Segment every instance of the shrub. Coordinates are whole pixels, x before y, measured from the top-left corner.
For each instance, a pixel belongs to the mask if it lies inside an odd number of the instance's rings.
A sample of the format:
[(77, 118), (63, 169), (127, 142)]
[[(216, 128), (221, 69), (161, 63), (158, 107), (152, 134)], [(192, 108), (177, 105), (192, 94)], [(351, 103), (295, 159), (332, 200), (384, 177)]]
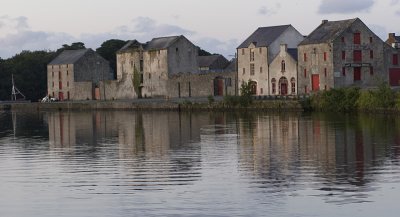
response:
[(352, 87), (348, 88), (332, 89), (328, 91), (319, 92), (312, 96), (310, 101), (311, 107), (317, 110), (328, 111), (347, 111), (356, 110), (357, 106), (356, 102), (359, 97), (360, 93), (359, 88)]
[(208, 101), (208, 102), (210, 105), (215, 102), (214, 96), (210, 95), (207, 97)]

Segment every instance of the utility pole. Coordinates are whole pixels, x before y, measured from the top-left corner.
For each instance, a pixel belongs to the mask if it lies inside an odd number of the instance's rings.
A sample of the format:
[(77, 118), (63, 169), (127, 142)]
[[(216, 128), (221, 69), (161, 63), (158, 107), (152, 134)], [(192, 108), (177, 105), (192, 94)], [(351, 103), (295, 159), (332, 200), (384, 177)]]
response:
[(17, 95), (20, 94), (23, 98), (25, 101), (25, 97), (19, 90), (15, 85), (14, 82), (13, 73), (12, 76), (12, 92), (11, 99), (12, 101), (16, 101), (17, 99)]

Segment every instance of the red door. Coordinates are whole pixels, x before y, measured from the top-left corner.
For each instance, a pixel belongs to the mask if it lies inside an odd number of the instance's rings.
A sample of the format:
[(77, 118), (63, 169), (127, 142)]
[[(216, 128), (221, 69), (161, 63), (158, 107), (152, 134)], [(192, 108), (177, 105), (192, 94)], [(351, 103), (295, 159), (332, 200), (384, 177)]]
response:
[(355, 67), (354, 70), (354, 81), (360, 81), (361, 79), (361, 67)]
[(393, 86), (400, 86), (400, 69), (396, 68), (393, 68), (389, 69), (389, 75), (390, 85)]
[(287, 95), (288, 90), (287, 83), (282, 83), (281, 86), (281, 95)]
[(59, 92), (59, 100), (62, 101), (64, 100), (63, 92)]
[(223, 96), (223, 90), (224, 84), (222, 79), (218, 79), (218, 96)]
[(318, 91), (320, 86), (320, 84), (319, 75), (317, 74), (313, 74), (312, 77), (312, 90), (314, 91)]

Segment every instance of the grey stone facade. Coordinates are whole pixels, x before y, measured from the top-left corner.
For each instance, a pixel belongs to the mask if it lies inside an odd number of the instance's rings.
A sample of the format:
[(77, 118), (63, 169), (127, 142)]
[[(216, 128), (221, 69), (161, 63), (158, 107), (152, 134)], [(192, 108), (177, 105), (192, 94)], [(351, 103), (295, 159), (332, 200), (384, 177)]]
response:
[(91, 49), (83, 49), (79, 50), (66, 50), (64, 51), (47, 65), (47, 76), (48, 80), (47, 84), (48, 88), (48, 95), (56, 98), (60, 100), (75, 100), (94, 99), (95, 92), (95, 88), (99, 86), (101, 80), (111, 80), (113, 77), (108, 61), (103, 58)]
[(363, 23), (359, 18), (355, 19), (336, 21), (328, 21), (324, 20), (321, 25), (310, 34), (298, 47), (298, 90), (299, 94), (308, 94), (315, 91), (352, 86), (357, 86), (362, 88), (375, 87), (380, 81), (388, 82), (388, 64), (387, 53), (384, 42)]

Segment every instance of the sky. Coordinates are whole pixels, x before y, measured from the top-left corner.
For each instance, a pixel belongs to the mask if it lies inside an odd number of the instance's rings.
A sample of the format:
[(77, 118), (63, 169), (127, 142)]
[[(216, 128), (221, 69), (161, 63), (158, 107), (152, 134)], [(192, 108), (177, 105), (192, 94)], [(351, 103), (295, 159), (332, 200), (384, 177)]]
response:
[(115, 0), (111, 1), (101, 0), (9, 0), (0, 0), (0, 58), (8, 58), (24, 50), (56, 50), (64, 44), (69, 44), (80, 41), (85, 43), (86, 47), (96, 49), (103, 42), (109, 39), (131, 40), (136, 39), (143, 43), (155, 37), (178, 35), (184, 35), (195, 44), (212, 53), (220, 53), (229, 59), (233, 57), (238, 46), (259, 27), (292, 24), (302, 35), (307, 35), (315, 29), (324, 19), (331, 20), (340, 20), (358, 17), (374, 31), (381, 39), (386, 40), (388, 32), (394, 32), (400, 34), (400, 26), (398, 22), (400, 18), (400, 0), (231, 0)]

